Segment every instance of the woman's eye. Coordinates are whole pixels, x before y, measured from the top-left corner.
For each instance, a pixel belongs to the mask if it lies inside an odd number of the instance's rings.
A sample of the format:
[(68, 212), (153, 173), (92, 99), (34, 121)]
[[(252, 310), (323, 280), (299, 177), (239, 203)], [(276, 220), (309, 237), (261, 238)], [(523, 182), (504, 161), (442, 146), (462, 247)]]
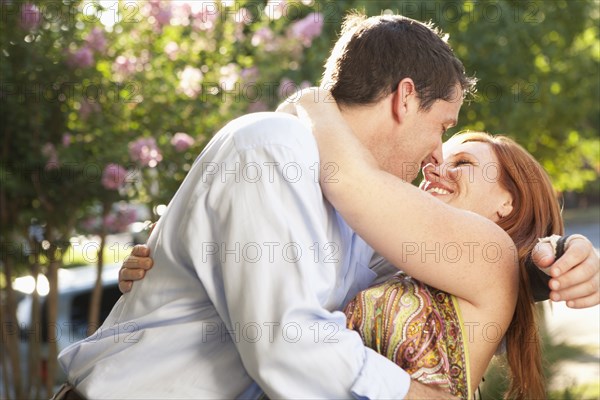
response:
[(455, 166), (466, 165), (473, 164), (470, 161), (466, 160), (459, 160), (455, 162), (454, 163)]

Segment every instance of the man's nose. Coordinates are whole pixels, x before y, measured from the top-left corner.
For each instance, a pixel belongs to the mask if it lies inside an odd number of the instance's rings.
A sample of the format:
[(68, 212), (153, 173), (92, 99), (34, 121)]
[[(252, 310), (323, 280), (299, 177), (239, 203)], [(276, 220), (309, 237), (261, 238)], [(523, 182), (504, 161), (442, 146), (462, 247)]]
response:
[(437, 166), (441, 164), (443, 161), (442, 143), (440, 142), (435, 150), (423, 161), (422, 168), (429, 164), (432, 164)]
[(422, 170), (424, 178), (428, 181), (431, 182), (439, 182), (440, 178), (440, 169), (439, 165), (430, 162), (425, 165)]

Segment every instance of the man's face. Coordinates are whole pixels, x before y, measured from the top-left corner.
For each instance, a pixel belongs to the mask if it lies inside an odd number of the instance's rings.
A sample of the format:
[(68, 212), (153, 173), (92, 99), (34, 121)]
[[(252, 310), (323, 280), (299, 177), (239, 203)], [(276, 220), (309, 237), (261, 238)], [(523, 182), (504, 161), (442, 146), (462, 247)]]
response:
[[(414, 95), (407, 99), (406, 111), (397, 127), (389, 132), (381, 132), (371, 143), (370, 149), (377, 160), (381, 168), (409, 182), (413, 181), (417, 176), (422, 166), (430, 162), (437, 164), (443, 160), (442, 147), (442, 135), (449, 128), (456, 125), (458, 116), (463, 100), (462, 94), (453, 97), (448, 101), (436, 100), (428, 111), (422, 111), (417, 108), (420, 102)], [(456, 93), (461, 93), (457, 84)]]

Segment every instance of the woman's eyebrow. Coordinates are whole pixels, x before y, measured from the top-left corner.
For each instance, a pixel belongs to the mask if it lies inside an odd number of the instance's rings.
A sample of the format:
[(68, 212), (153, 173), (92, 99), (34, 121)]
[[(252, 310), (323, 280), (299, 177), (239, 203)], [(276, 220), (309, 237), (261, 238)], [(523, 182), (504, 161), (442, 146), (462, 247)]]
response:
[(451, 154), (446, 158), (450, 159), (464, 157), (466, 157), (465, 156), (478, 163), (479, 160), (475, 157), (472, 153), (464, 151), (462, 151), (457, 153)]

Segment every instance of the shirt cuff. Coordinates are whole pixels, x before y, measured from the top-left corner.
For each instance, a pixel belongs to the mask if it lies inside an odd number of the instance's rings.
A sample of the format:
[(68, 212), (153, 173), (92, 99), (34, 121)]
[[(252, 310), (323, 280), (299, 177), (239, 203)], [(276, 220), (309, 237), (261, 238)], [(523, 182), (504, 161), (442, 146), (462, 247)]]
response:
[(366, 356), (365, 361), (358, 377), (351, 388), (352, 395), (357, 399), (381, 399), (385, 398), (404, 399), (409, 389), (411, 379), (409, 374), (390, 360), (370, 349), (366, 347)]

